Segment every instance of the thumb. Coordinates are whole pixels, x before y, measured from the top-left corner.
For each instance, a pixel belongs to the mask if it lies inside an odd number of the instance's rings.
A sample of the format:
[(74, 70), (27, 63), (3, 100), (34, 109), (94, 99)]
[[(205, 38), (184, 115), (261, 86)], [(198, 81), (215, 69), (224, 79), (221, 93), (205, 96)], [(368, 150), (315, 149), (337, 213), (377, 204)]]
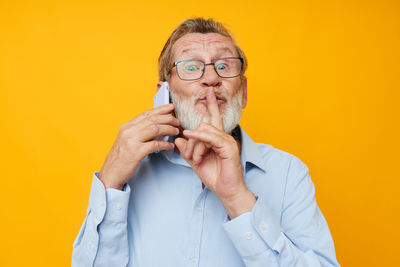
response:
[(175, 139), (175, 144), (179, 151), (181, 155), (181, 157), (184, 153), (186, 149), (188, 142), (186, 139), (180, 137)]
[(188, 146), (188, 140), (180, 137), (175, 139), (175, 144), (179, 151), (180, 156), (184, 159), (192, 166), (193, 166), (192, 161), (193, 160), (191, 160), (185, 156), (185, 152)]

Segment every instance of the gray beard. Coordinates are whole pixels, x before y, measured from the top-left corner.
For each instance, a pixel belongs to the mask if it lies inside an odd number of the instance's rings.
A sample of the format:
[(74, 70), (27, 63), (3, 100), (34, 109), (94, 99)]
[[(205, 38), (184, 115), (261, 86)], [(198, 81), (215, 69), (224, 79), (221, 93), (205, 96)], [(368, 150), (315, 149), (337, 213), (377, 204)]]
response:
[[(171, 90), (170, 92), (171, 100), (175, 107), (175, 113), (181, 124), (182, 128), (190, 130), (194, 130), (198, 127), (201, 122), (209, 123), (210, 119), (209, 117), (203, 118), (202, 115), (197, 112), (195, 108), (195, 103), (204, 93), (202, 92), (195, 96), (190, 100), (185, 101), (181, 101)], [(242, 88), (231, 99), (222, 89), (220, 92), (223, 97), (227, 100), (225, 107), (225, 109), (222, 113), (222, 117), (224, 129), (225, 132), (230, 134), (239, 122), (242, 114)]]

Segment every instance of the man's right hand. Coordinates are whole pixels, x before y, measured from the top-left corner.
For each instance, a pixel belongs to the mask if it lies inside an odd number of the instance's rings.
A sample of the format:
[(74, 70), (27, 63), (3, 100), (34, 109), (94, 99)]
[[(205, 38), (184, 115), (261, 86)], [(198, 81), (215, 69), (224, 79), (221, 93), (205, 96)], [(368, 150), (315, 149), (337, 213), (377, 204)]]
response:
[(161, 150), (169, 150), (174, 148), (174, 144), (170, 142), (154, 140), (155, 137), (168, 135), (174, 136), (179, 134), (179, 120), (170, 114), (174, 108), (174, 104), (168, 104), (145, 112), (139, 115), (132, 120), (126, 123), (121, 126), (117, 137), (112, 148), (107, 156), (99, 175), (99, 179), (103, 182), (105, 188), (113, 188), (121, 190), (134, 173), (137, 167), (143, 158), (149, 154)]

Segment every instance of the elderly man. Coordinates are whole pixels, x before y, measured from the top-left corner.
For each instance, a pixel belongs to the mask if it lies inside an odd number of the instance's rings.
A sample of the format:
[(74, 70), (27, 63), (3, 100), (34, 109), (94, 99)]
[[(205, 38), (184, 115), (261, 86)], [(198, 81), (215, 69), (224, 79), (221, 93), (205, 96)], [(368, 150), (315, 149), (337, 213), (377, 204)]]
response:
[[(118, 136), (100, 171), (94, 174), (86, 219), (73, 245), (72, 266), (142, 266), (146, 267), (177, 266), (231, 267), (240, 266), (338, 266), (333, 243), (327, 224), (315, 200), (313, 184), (309, 176), (307, 167), (296, 157), (267, 145), (254, 143), (238, 124), (242, 110), (247, 104), (247, 81), (244, 74), (247, 64), (246, 56), (223, 25), (211, 19), (196, 18), (184, 21), (171, 35), (159, 58), (159, 89), (163, 81), (169, 81), (172, 103), (145, 112), (121, 126)], [(159, 140), (160, 136), (170, 136), (168, 141)]]

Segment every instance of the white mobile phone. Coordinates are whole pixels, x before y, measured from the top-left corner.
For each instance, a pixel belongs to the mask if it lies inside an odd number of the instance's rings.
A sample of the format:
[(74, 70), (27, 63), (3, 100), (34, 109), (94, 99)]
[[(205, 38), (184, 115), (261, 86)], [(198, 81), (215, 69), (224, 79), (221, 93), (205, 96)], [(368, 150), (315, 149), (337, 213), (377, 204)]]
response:
[[(169, 83), (165, 81), (157, 92), (154, 98), (154, 108), (156, 108), (160, 106), (165, 105), (170, 103), (169, 88)], [(154, 139), (159, 140), (167, 141), (169, 138), (169, 136), (163, 136), (165, 137), (160, 137)]]
[(160, 88), (157, 92), (154, 98), (154, 108), (156, 108), (160, 106), (165, 105), (170, 103), (169, 88), (169, 83), (167, 82), (163, 82), (162, 86)]

